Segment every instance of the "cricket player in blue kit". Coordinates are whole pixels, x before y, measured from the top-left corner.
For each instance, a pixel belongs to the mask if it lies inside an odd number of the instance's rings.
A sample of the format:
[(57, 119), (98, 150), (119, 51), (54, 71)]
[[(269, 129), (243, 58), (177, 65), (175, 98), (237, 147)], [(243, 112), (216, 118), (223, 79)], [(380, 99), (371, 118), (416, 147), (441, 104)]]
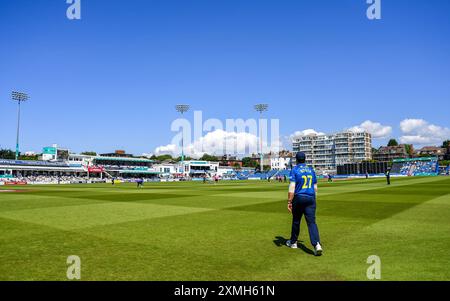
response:
[(293, 217), (291, 237), (286, 243), (290, 248), (297, 248), (297, 241), (300, 230), (300, 224), (302, 216), (305, 215), (306, 221), (308, 227), (311, 244), (314, 248), (314, 254), (318, 256), (322, 255), (323, 250), (320, 244), (320, 238), (315, 216), (316, 210), (317, 178), (313, 169), (305, 164), (306, 156), (303, 152), (297, 152), (296, 157), (297, 165), (291, 170), (290, 177), (290, 183), (288, 197), (288, 210), (292, 213)]

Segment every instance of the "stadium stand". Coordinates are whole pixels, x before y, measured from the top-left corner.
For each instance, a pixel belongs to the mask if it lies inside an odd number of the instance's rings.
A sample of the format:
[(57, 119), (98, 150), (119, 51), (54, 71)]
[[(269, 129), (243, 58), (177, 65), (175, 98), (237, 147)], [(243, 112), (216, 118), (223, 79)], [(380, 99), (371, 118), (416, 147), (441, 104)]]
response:
[[(223, 180), (273, 180), (284, 181), (289, 178), (290, 169), (281, 170), (275, 169), (264, 172), (260, 172), (252, 168), (242, 168), (236, 169), (230, 168), (220, 169), (220, 173), (205, 162), (201, 167), (199, 161), (191, 161), (190, 172), (187, 176), (179, 172), (180, 168), (174, 166), (172, 172), (166, 173), (155, 167), (152, 160), (137, 158), (126, 158), (92, 157), (91, 161), (86, 164), (71, 164), (67, 161), (40, 161), (0, 160), (0, 185), (6, 185), (15, 183), (24, 184), (64, 184), (110, 182), (114, 179), (118, 182), (134, 182), (141, 180), (146, 182), (161, 181), (172, 181), (201, 180), (205, 177), (210, 178), (216, 176)], [(395, 159), (390, 170), (392, 175), (403, 176), (430, 176), (450, 173), (450, 167), (445, 166), (439, 167), (437, 157), (426, 157), (424, 158)], [(359, 177), (363, 175), (378, 176), (388, 169), (388, 162), (362, 162), (364, 163), (346, 164), (338, 167), (338, 174), (334, 177)]]
[(391, 170), (391, 175), (414, 176), (433, 176), (439, 174), (439, 166), (437, 158), (429, 157), (431, 158), (419, 158), (403, 159), (399, 159), (393, 160), (393, 164)]

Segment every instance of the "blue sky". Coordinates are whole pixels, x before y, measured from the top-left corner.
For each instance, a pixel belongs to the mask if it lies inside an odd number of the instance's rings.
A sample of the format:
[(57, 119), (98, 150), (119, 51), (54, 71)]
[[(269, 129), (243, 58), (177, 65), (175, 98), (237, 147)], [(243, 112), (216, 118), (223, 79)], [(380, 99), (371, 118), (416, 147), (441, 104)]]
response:
[[(11, 90), (27, 91), (32, 99), (22, 107), (21, 151), (39, 150), (46, 145), (57, 143), (76, 151), (95, 150), (102, 153), (121, 148), (136, 154), (152, 152), (157, 146), (169, 144), (174, 134), (170, 129), (171, 122), (178, 117), (174, 109), (176, 103), (190, 103), (193, 109), (202, 110), (204, 118), (254, 118), (253, 104), (266, 101), (270, 106), (267, 117), (280, 119), (280, 134), (287, 136), (297, 131), (312, 129), (323, 132), (332, 132), (359, 125), (367, 120), (392, 127), (392, 137), (408, 136), (410, 142), (430, 142), (418, 139), (436, 134), (434, 142), (448, 134), (450, 125), (448, 106), (450, 98), (450, 0), (382, 0), (382, 20), (371, 21), (366, 18), (366, 0), (134, 0), (130, 1), (82, 0), (82, 20), (67, 20), (66, 15), (66, 0), (1, 0), (0, 5), (0, 147), (15, 148), (16, 104), (10, 100)], [(401, 127), (400, 122), (412, 118), (411, 124)], [(375, 144), (385, 143), (386, 139), (376, 139)]]

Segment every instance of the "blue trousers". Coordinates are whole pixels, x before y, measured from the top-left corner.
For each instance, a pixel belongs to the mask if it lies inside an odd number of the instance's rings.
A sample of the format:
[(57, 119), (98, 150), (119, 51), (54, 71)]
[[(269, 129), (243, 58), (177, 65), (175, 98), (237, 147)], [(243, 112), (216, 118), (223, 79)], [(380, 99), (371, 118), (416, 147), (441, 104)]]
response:
[(298, 195), (300, 196), (295, 196), (292, 205), (292, 210), (293, 218), (291, 235), (290, 242), (297, 242), (300, 231), (300, 225), (302, 216), (305, 215), (306, 221), (308, 228), (311, 243), (314, 247), (315, 245), (320, 242), (319, 232), (317, 227), (315, 214), (316, 210), (316, 202), (315, 197), (304, 195)]

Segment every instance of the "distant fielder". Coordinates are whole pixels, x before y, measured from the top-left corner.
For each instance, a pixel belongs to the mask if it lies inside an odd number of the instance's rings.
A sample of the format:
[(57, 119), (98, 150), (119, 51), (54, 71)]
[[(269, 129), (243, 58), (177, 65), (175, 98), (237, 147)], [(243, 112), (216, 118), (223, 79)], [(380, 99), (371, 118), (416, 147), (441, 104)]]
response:
[(297, 241), (300, 230), (300, 224), (302, 216), (305, 215), (306, 221), (308, 227), (311, 244), (314, 248), (314, 254), (318, 256), (322, 255), (322, 248), (320, 244), (320, 238), (315, 216), (316, 208), (317, 179), (314, 170), (305, 164), (306, 156), (303, 152), (297, 152), (296, 157), (297, 165), (291, 170), (290, 177), (290, 183), (288, 195), (288, 210), (292, 213), (293, 217), (291, 237), (286, 243), (288, 247), (297, 248)]
[(385, 176), (386, 174), (387, 185), (390, 185), (391, 184), (390, 177), (390, 172), (391, 172), (389, 168), (388, 171), (387, 169)]
[(141, 178), (140, 178), (136, 181), (137, 185), (137, 188), (142, 188), (143, 186), (144, 180)]

